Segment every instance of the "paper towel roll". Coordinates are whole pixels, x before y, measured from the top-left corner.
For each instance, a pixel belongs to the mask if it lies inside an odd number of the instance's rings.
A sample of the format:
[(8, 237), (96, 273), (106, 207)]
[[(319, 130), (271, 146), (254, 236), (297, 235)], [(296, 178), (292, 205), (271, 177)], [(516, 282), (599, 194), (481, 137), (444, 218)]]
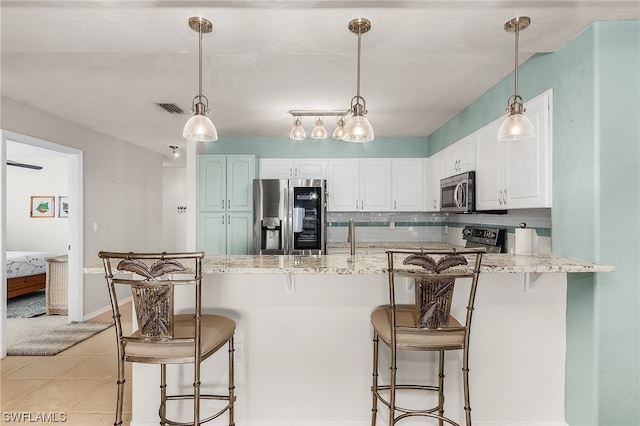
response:
[(535, 253), (536, 249), (537, 241), (537, 234), (535, 229), (527, 228), (515, 228), (515, 248), (514, 250), (515, 254), (531, 254)]

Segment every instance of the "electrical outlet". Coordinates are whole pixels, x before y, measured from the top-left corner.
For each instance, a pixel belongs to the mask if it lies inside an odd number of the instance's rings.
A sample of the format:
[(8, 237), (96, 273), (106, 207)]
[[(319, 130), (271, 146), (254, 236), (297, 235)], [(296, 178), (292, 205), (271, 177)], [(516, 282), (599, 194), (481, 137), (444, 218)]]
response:
[(244, 362), (244, 343), (240, 342), (236, 342), (235, 344), (234, 342), (234, 361), (239, 363)]

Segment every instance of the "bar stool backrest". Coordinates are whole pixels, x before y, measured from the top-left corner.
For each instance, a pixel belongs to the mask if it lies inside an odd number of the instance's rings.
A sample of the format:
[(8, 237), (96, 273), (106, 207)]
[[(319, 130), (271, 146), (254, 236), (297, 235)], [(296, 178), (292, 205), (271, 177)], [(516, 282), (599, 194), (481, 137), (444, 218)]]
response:
[[(134, 253), (100, 252), (99, 256), (103, 261), (118, 336), (124, 341), (144, 343), (197, 343), (200, 339), (201, 305), (200, 301), (202, 274), (201, 269), (201, 261), (204, 256), (204, 252), (188, 253)], [(174, 290), (176, 286), (195, 286), (194, 334), (191, 338), (174, 338)], [(119, 285), (130, 287), (138, 325), (138, 331), (130, 336), (124, 337), (121, 329), (117, 289)]]
[[(439, 250), (412, 250), (408, 249), (394, 250), (387, 250), (390, 307), (392, 314), (392, 329), (396, 330), (400, 329), (415, 328), (425, 331), (430, 330), (446, 331), (452, 304), (456, 280), (466, 278), (471, 280), (467, 305), (467, 315), (462, 327), (468, 330), (470, 326), (482, 256), (485, 249)], [(411, 279), (414, 285), (414, 319), (413, 324), (396, 324), (395, 317), (396, 278), (406, 278)]]

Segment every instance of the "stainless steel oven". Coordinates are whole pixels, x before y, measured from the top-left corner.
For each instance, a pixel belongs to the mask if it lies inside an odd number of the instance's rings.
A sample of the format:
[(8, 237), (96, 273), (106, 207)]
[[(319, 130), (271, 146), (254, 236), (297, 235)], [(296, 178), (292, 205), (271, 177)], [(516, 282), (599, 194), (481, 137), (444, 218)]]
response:
[(443, 179), (440, 184), (441, 206), (440, 211), (444, 212), (467, 213), (472, 213), (475, 209), (475, 172), (471, 171)]

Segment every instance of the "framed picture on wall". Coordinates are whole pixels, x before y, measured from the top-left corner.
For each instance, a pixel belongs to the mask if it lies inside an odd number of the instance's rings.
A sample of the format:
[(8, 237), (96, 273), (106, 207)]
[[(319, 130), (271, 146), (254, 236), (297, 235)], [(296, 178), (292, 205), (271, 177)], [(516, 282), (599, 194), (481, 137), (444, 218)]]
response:
[(55, 196), (31, 196), (30, 199), (31, 200), (30, 207), (30, 218), (51, 218), (55, 217)]
[(58, 208), (58, 217), (61, 218), (68, 218), (69, 209), (69, 205), (68, 196), (58, 196), (57, 204)]

